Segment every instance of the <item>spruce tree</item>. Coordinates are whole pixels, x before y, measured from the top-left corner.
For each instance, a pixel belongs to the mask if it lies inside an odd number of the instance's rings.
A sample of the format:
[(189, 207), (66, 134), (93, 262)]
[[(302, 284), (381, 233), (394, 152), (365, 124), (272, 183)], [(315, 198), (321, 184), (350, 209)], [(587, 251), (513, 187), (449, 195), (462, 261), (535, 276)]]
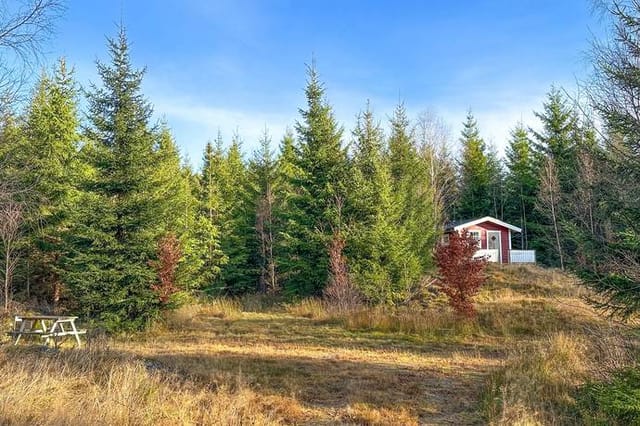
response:
[(547, 157), (552, 158), (557, 168), (561, 191), (567, 195), (574, 189), (577, 169), (576, 157), (576, 150), (581, 138), (581, 131), (576, 113), (570, 106), (560, 89), (553, 87), (547, 96), (547, 100), (543, 104), (543, 111), (534, 113), (543, 126), (540, 132), (533, 131), (534, 141), (534, 146), (538, 155), (539, 167), (545, 162)]
[[(352, 221), (346, 254), (351, 263), (351, 271), (357, 286), (367, 299), (377, 303), (392, 304), (406, 299), (410, 288), (419, 274), (420, 268), (418, 260), (411, 249), (411, 240), (406, 228), (398, 226), (401, 222), (402, 206), (395, 202), (390, 167), (384, 155), (384, 136), (380, 125), (375, 121), (372, 111), (368, 108), (359, 115), (353, 137), (352, 177), (349, 192), (349, 198), (352, 211)], [(406, 172), (397, 168), (399, 178)]]
[(204, 252), (204, 248), (200, 246), (199, 235), (201, 231), (197, 222), (199, 211), (198, 201), (195, 188), (197, 184), (188, 166), (183, 165), (178, 148), (166, 124), (162, 124), (156, 138), (155, 151), (155, 165), (153, 179), (154, 196), (159, 207), (159, 217), (160, 233), (164, 237), (171, 235), (175, 236), (180, 245), (181, 256), (177, 268), (175, 280), (178, 290), (188, 290), (197, 289), (202, 287), (200, 270), (202, 262), (200, 251)]
[(223, 291), (228, 294), (237, 295), (256, 290), (257, 281), (257, 271), (251, 260), (251, 245), (254, 241), (254, 223), (255, 215), (248, 197), (248, 177), (247, 168), (242, 155), (240, 137), (236, 134), (222, 161), (220, 177), (220, 191), (222, 204), (220, 225), (221, 229), (221, 249), (227, 258), (227, 262), (222, 268), (219, 280)]
[(507, 173), (505, 179), (505, 220), (509, 223), (517, 224), (522, 230), (519, 238), (514, 241), (520, 249), (529, 249), (529, 244), (535, 224), (535, 216), (534, 209), (538, 185), (538, 179), (534, 154), (527, 130), (520, 123), (511, 133), (511, 139), (506, 150), (506, 160)]
[(145, 326), (158, 313), (159, 301), (151, 288), (157, 277), (150, 263), (156, 256), (157, 241), (163, 232), (163, 207), (155, 195), (156, 133), (150, 123), (152, 108), (140, 91), (144, 70), (133, 69), (129, 54), (129, 47), (124, 29), (120, 28), (117, 38), (107, 40), (111, 62), (107, 64), (98, 61), (97, 66), (102, 86), (92, 85), (88, 95), (88, 124), (85, 135), (88, 141), (83, 150), (92, 169), (84, 185), (86, 192), (79, 207), (80, 219), (73, 234), (74, 251), (69, 260), (70, 269), (67, 279), (79, 311), (86, 317), (97, 319), (109, 329), (138, 329)]
[(473, 115), (469, 112), (463, 125), (460, 141), (462, 148), (461, 158), (459, 164), (460, 186), (457, 207), (454, 215), (456, 219), (472, 219), (494, 214), (492, 198), (492, 180), (494, 171), (487, 155), (487, 149), (484, 141), (480, 136), (477, 122)]
[(490, 215), (500, 220), (504, 219), (505, 199), (505, 190), (504, 183), (505, 175), (502, 163), (495, 147), (496, 146), (490, 145), (487, 150), (487, 164), (490, 178), (489, 181), (489, 195), (491, 202), (491, 211)]
[(23, 157), (23, 169), (21, 173), (24, 179), (24, 188), (30, 188), (30, 207), (27, 219), (31, 233), (31, 240), (29, 278), (38, 294), (51, 302), (56, 306), (63, 294), (63, 286), (62, 277), (64, 270), (63, 262), (67, 249), (65, 241), (68, 230), (75, 219), (75, 213), (78, 200), (78, 184), (81, 177), (82, 167), (78, 153), (78, 140), (77, 92), (72, 70), (68, 68), (65, 61), (61, 59), (51, 76), (45, 73), (42, 74), (28, 108), (24, 126), (24, 143), (19, 155)]
[(200, 242), (200, 263), (198, 276), (199, 286), (210, 292), (217, 292), (222, 290), (216, 287), (220, 285), (218, 281), (222, 265), (226, 264), (227, 258), (221, 248), (220, 237), (220, 227), (223, 211), (221, 190), (220, 186), (223, 157), (222, 139), (219, 134), (215, 146), (210, 141), (206, 143), (203, 159), (203, 165), (198, 178), (199, 182), (198, 195), (200, 207), (197, 216), (194, 233), (196, 240)]
[(276, 228), (274, 212), (277, 201), (276, 197), (277, 193), (276, 179), (277, 165), (271, 145), (271, 139), (266, 128), (260, 140), (260, 147), (254, 154), (249, 166), (250, 184), (250, 210), (255, 212), (254, 240), (250, 246), (258, 273), (258, 289), (263, 293), (276, 293), (280, 291), (275, 251), (276, 243)]
[(299, 246), (307, 243), (299, 237), (302, 231), (298, 222), (302, 214), (296, 202), (302, 194), (302, 190), (298, 185), (301, 172), (298, 159), (299, 152), (296, 146), (295, 135), (288, 128), (280, 144), (279, 154), (276, 163), (275, 177), (276, 199), (273, 212), (275, 240), (274, 245), (274, 257), (276, 266), (277, 280), (281, 288), (289, 289), (294, 293), (295, 285), (288, 281), (297, 274), (300, 261), (299, 252)]
[(290, 246), (296, 250), (295, 256), (288, 269), (289, 276), (285, 286), (286, 292), (298, 294), (317, 294), (326, 285), (328, 277), (328, 256), (327, 251), (333, 231), (341, 226), (341, 206), (346, 197), (347, 159), (346, 152), (342, 145), (342, 128), (337, 124), (331, 107), (324, 98), (324, 88), (320, 81), (315, 65), (308, 67), (308, 82), (305, 90), (307, 107), (300, 110), (301, 120), (296, 123), (299, 153), (295, 156), (299, 173), (295, 178), (294, 184), (298, 192), (293, 201), (297, 216), (292, 222)]
[(611, 39), (594, 45), (594, 76), (589, 94), (595, 110), (602, 120), (604, 130), (603, 151), (590, 150), (593, 176), (579, 176), (577, 194), (584, 193), (585, 189), (593, 194), (591, 206), (595, 208), (586, 225), (580, 226), (582, 246), (578, 252), (576, 270), (587, 285), (599, 292), (602, 297), (600, 306), (612, 313), (626, 317), (635, 316), (640, 310), (640, 209), (640, 140), (640, 107), (637, 101), (637, 94), (640, 89), (640, 5), (636, 2), (611, 1), (606, 3), (611, 20)]
[(411, 286), (416, 285), (424, 273), (433, 266), (433, 260), (430, 254), (441, 231), (438, 226), (440, 214), (437, 210), (435, 199), (435, 188), (429, 177), (429, 165), (418, 151), (404, 105), (400, 102), (390, 120), (391, 130), (388, 141), (388, 157), (394, 206), (399, 209), (395, 227), (399, 236), (395, 250), (403, 254), (403, 265), (399, 275), (402, 279), (402, 289), (397, 292), (396, 298), (404, 297)]
[[(582, 138), (582, 132), (576, 112), (568, 105), (568, 101), (560, 90), (553, 87), (547, 96), (547, 100), (543, 104), (543, 110), (535, 114), (541, 122), (542, 128), (540, 132), (533, 131), (537, 173), (540, 177), (538, 200), (547, 205), (548, 191), (542, 191), (543, 186), (548, 189), (549, 185), (548, 165), (552, 164), (558, 187), (557, 197), (563, 200), (560, 207), (570, 198), (576, 187), (577, 177), (577, 157), (578, 147)], [(571, 221), (567, 209), (559, 208), (554, 219), (550, 215), (548, 209), (537, 209), (538, 215), (533, 222), (531, 243), (536, 252), (538, 260), (548, 265), (558, 266), (572, 260), (564, 255), (565, 250), (571, 252), (573, 248), (564, 225)], [(545, 182), (541, 181), (544, 176)]]

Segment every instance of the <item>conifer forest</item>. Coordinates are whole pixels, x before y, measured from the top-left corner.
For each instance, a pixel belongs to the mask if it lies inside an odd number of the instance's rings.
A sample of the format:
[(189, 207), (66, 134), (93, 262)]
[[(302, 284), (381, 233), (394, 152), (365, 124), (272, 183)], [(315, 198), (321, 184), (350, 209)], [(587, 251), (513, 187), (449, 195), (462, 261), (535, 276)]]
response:
[[(306, 68), (305, 105), (291, 105), (300, 112), (294, 126), (284, 134), (271, 134), (267, 126), (254, 152), (247, 152), (238, 133), (229, 141), (213, 134), (203, 146), (201, 161), (186, 162), (172, 136), (171, 123), (152, 119), (153, 107), (142, 91), (145, 68), (135, 68), (126, 28), (119, 25), (106, 43), (104, 59), (96, 62), (99, 80), (88, 85), (75, 79), (74, 66), (63, 59), (43, 68), (23, 99), (13, 95), (11, 70), (5, 68), (0, 137), (0, 259), (4, 309), (13, 301), (36, 301), (93, 319), (110, 330), (142, 329), (164, 309), (171, 309), (194, 298), (262, 293), (289, 299), (323, 295), (338, 273), (346, 274), (350, 287), (368, 304), (395, 306), (420, 297), (425, 281), (435, 274), (434, 250), (448, 221), (491, 216), (523, 228), (513, 241), (515, 248), (536, 250), (539, 264), (575, 271), (587, 285), (602, 293), (605, 307), (628, 317), (640, 308), (640, 298), (635, 290), (640, 272), (640, 165), (637, 61), (639, 8), (612, 2), (612, 43), (596, 45), (592, 53), (594, 76), (587, 86), (588, 100), (581, 103), (560, 87), (551, 87), (535, 115), (538, 123), (515, 123), (504, 156), (482, 138), (482, 125), (469, 110), (461, 134), (450, 137), (446, 123), (433, 114), (410, 116), (401, 100), (391, 116), (380, 116), (365, 98), (354, 128), (345, 128), (333, 115), (330, 86), (322, 80), (322, 61), (312, 60)], [(18, 51), (26, 60), (36, 41), (9, 32), (0, 39), (3, 49)], [(43, 7), (32, 29), (38, 37), (57, 1), (33, 2)], [(338, 255), (342, 271), (331, 258)]]

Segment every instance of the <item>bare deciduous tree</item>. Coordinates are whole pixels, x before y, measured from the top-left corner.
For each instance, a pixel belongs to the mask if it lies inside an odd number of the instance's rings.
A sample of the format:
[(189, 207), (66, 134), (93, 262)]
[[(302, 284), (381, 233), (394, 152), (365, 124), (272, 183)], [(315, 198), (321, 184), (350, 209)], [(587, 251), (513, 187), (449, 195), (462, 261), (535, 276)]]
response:
[(453, 204), (455, 197), (455, 172), (449, 148), (451, 141), (451, 132), (446, 123), (431, 111), (425, 111), (418, 115), (414, 131), (419, 150), (428, 165), (428, 171), (434, 204), (440, 217), (436, 218), (435, 223), (439, 230), (445, 217), (447, 207)]
[(2, 245), (2, 266), (0, 274), (2, 275), (3, 283), (3, 294), (4, 310), (8, 311), (11, 298), (13, 276), (19, 260), (19, 242), (21, 235), (24, 209), (22, 204), (14, 200), (11, 196), (0, 198), (0, 242)]
[(64, 11), (63, 0), (13, 0), (9, 2), (0, 0), (0, 112), (6, 113), (6, 108), (17, 96), (28, 74), (38, 61), (43, 43), (51, 36), (54, 30), (54, 21)]
[(344, 200), (341, 196), (336, 196), (333, 201), (337, 219), (336, 224), (333, 228), (332, 237), (328, 245), (329, 269), (328, 283), (323, 292), (323, 296), (331, 308), (339, 312), (346, 312), (351, 311), (359, 307), (362, 303), (362, 294), (356, 286), (350, 276), (346, 257), (344, 255), (344, 250), (346, 245), (346, 241), (342, 234), (343, 223), (342, 210), (344, 206)]
[(559, 221), (559, 211), (561, 192), (555, 163), (552, 157), (547, 157), (544, 162), (541, 172), (540, 181), (540, 189), (537, 204), (537, 208), (548, 217), (551, 222), (553, 233), (553, 237), (555, 241), (555, 247), (558, 253), (560, 265), (564, 271), (564, 261), (563, 250), (560, 236)]
[(328, 248), (329, 260), (329, 280), (328, 284), (324, 290), (323, 295), (331, 308), (339, 312), (347, 312), (355, 309), (362, 304), (362, 298), (361, 294), (352, 281), (348, 271), (347, 261), (343, 253), (346, 243), (344, 238), (338, 230), (334, 232)]
[(273, 224), (273, 214), (274, 196), (271, 184), (267, 182), (265, 192), (261, 197), (258, 203), (256, 215), (256, 230), (260, 244), (261, 255), (261, 259), (259, 283), (261, 291), (267, 293), (276, 293), (279, 289), (276, 273), (275, 261), (273, 250), (274, 245)]

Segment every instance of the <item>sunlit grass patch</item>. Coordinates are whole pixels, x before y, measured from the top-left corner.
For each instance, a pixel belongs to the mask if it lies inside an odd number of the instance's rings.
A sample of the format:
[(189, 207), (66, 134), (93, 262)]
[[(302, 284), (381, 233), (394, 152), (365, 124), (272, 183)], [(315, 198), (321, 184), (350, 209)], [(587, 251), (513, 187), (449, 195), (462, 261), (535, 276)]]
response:
[(287, 313), (295, 316), (317, 320), (325, 320), (329, 318), (330, 314), (325, 304), (321, 299), (315, 298), (306, 298), (296, 302), (285, 305)]
[(242, 316), (242, 305), (239, 300), (225, 297), (218, 297), (207, 302), (201, 305), (200, 314), (204, 316), (208, 316), (223, 319), (235, 319)]

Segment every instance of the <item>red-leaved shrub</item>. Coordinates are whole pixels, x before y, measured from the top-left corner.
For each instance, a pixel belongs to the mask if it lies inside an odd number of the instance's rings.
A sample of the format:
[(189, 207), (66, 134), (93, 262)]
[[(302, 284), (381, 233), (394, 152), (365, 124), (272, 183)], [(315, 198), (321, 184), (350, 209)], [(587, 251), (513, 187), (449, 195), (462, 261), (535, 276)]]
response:
[(475, 310), (471, 298), (478, 293), (479, 289), (486, 279), (484, 274), (487, 261), (484, 257), (476, 258), (472, 257), (478, 249), (478, 242), (464, 229), (459, 235), (456, 231), (450, 234), (448, 243), (443, 242), (438, 245), (435, 256), (439, 274), (437, 284), (443, 293), (448, 296), (451, 307), (460, 315), (471, 318), (475, 316)]
[(328, 247), (329, 261), (329, 278), (328, 283), (324, 290), (323, 295), (325, 300), (331, 308), (340, 312), (344, 312), (356, 309), (362, 303), (362, 298), (360, 293), (350, 278), (348, 270), (347, 261), (343, 253), (346, 243), (339, 231), (335, 231)]
[(157, 294), (161, 303), (166, 305), (169, 301), (171, 296), (179, 290), (176, 284), (176, 273), (179, 261), (182, 256), (181, 243), (174, 234), (170, 233), (160, 239), (158, 243), (158, 260), (151, 262), (151, 266), (156, 270), (158, 277), (158, 282), (151, 286), (152, 290)]

